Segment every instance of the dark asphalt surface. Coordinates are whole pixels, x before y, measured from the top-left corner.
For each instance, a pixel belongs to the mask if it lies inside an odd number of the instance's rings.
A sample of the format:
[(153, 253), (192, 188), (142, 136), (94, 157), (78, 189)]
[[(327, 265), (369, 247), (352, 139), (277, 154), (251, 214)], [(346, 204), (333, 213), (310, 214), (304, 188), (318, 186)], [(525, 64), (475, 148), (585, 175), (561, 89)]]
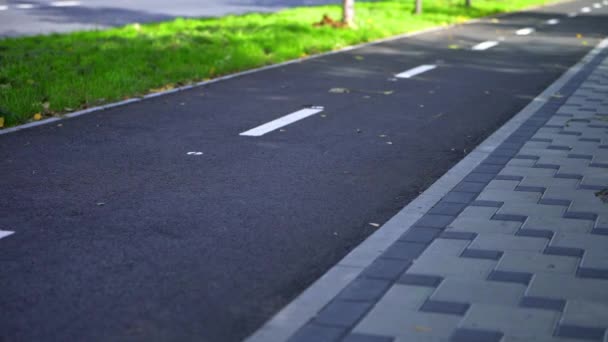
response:
[[(142, 23), (163, 21), (179, 17), (205, 17), (252, 12), (270, 12), (296, 6), (331, 4), (339, 2), (335, 0), (174, 0), (170, 1), (162, 0), (79, 0), (77, 6), (52, 6), (54, 2), (66, 0), (0, 0), (0, 36), (14, 36), (63, 32), (78, 30), (98, 29), (116, 26), (120, 26), (136, 22)], [(25, 9), (18, 8), (17, 4), (30, 4), (34, 7)], [(2, 6), (6, 6), (7, 10), (2, 10)]]
[[(13, 230), (15, 234), (0, 240), (0, 341), (238, 341), (244, 339), (376, 229), (368, 223), (387, 220), (523, 107), (608, 34), (607, 7), (570, 19), (564, 15), (591, 2), (578, 1), (501, 18), (497, 24), (489, 20), (331, 55), (97, 113), (0, 136), (0, 230)], [(324, 116), (318, 114), (261, 137), (244, 137), (237, 134), (309, 105), (325, 106)], [(391, 75), (430, 62), (440, 67), (412, 79), (393, 81)], [(488, 51), (470, 51), (473, 44), (502, 36), (506, 40)], [(533, 25), (538, 31), (530, 36), (514, 36), (514, 30)], [(347, 94), (329, 93), (335, 87), (351, 89)], [(549, 27), (544, 21), (559, 17), (561, 24)], [(205, 152), (198, 157), (185, 154), (190, 151)]]

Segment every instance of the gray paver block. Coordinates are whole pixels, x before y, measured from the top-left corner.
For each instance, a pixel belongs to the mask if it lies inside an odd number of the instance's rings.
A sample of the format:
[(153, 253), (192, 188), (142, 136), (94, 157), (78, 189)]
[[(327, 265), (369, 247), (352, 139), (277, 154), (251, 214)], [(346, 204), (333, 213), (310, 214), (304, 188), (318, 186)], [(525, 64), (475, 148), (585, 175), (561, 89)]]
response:
[(362, 276), (379, 279), (393, 280), (399, 277), (411, 264), (411, 262), (402, 260), (394, 259), (390, 259), (378, 258), (368, 267), (363, 271)]
[(584, 233), (590, 232), (593, 227), (593, 222), (584, 220), (570, 219), (555, 217), (539, 217), (533, 216), (528, 218), (521, 228), (524, 229), (549, 230), (555, 232)]
[(520, 306), (524, 307), (533, 308), (552, 310), (562, 312), (566, 304), (566, 301), (561, 299), (548, 298), (544, 297), (540, 297), (524, 296), (520, 302)]
[(592, 279), (573, 277), (572, 275), (553, 273), (537, 273), (533, 278), (526, 294), (530, 296), (554, 298), (571, 300), (608, 301), (608, 280), (600, 279)]
[(450, 215), (426, 214), (419, 220), (415, 224), (415, 226), (435, 228), (443, 228), (453, 221), (455, 217)]
[(562, 256), (542, 254), (536, 252), (518, 251), (506, 251), (503, 255), (496, 268), (497, 270), (506, 271), (513, 271), (533, 273), (540, 272), (568, 273), (573, 274), (576, 270), (580, 259), (576, 257)]
[(501, 282), (517, 283), (527, 285), (529, 284), (532, 278), (533, 274), (528, 272), (510, 271), (493, 270), (488, 276), (487, 279), (489, 280)]
[(412, 265), (409, 271), (415, 274), (422, 274), (444, 276), (466, 276), (477, 279), (485, 279), (493, 267), (496, 265), (496, 261), (492, 260), (464, 258), (423, 253)]
[(462, 192), (451, 191), (443, 197), (442, 201), (447, 202), (460, 203), (467, 204), (474, 200), (477, 195), (476, 193)]
[(440, 301), (456, 301), (468, 303), (491, 304), (514, 306), (518, 304), (526, 289), (525, 285), (513, 283), (508, 283), (458, 277), (449, 277), (444, 279), (435, 292), (431, 295), (430, 299)]
[(405, 273), (398, 279), (397, 283), (402, 285), (406, 285), (422, 287), (431, 287), (433, 288), (438, 286), (442, 281), (443, 277), (439, 276), (420, 274)]
[(484, 218), (489, 220), (495, 213), (498, 209), (497, 207), (475, 206), (467, 206), (457, 218), (464, 218), (466, 217), (471, 218), (480, 219)]
[(567, 303), (562, 317), (560, 323), (568, 325), (582, 326), (589, 327), (608, 328), (608, 302), (587, 301), (575, 300), (569, 300)]
[(390, 246), (382, 255), (383, 258), (389, 258), (405, 260), (412, 260), (418, 257), (424, 250), (426, 246), (424, 243), (406, 242), (397, 241)]
[(607, 249), (608, 243), (608, 236), (586, 234), (564, 233), (559, 233), (554, 236), (551, 242), (550, 246), (565, 247), (570, 247), (582, 249), (588, 252), (594, 252), (606, 255), (608, 253)]
[(503, 235), (495, 234), (479, 234), (469, 247), (475, 249), (495, 250), (500, 251), (534, 251), (539, 252), (543, 251), (549, 240), (542, 238), (536, 238), (520, 236)]
[(544, 336), (551, 336), (555, 326), (559, 318), (559, 313), (551, 311), (538, 309), (511, 307), (483, 304), (473, 304), (465, 316), (459, 327), (464, 328), (489, 330), (502, 332), (506, 335), (523, 337)]
[(408, 242), (431, 243), (442, 231), (442, 229), (438, 228), (416, 227), (412, 227), (398, 239), (401, 241)]
[(439, 202), (439, 203), (432, 208), (429, 212), (431, 214), (438, 214), (455, 216), (457, 215), (464, 210), (467, 206), (466, 204), (460, 203)]
[(344, 338), (342, 342), (391, 342), (395, 341), (393, 337), (385, 336), (373, 335), (365, 334), (351, 333), (345, 338)]
[(602, 328), (598, 328), (581, 326), (563, 325), (559, 325), (556, 330), (556, 335), (562, 337), (567, 337), (576, 338), (580, 340), (588, 340), (601, 341), (606, 335), (606, 329)]
[(478, 329), (459, 328), (455, 330), (450, 339), (450, 342), (500, 342), (504, 336), (503, 332)]
[(490, 219), (466, 217), (458, 216), (448, 227), (447, 231), (451, 230), (456, 231), (471, 232), (480, 234), (482, 233), (503, 234), (512, 235), (521, 227), (522, 222), (512, 221), (490, 220)]
[(463, 250), (471, 243), (466, 240), (461, 240), (445, 239), (439, 238), (434, 240), (424, 252), (426, 254), (434, 254), (446, 256), (452, 256), (456, 257), (462, 254)]
[(506, 202), (533, 203), (537, 203), (541, 197), (541, 193), (529, 192), (521, 192), (505, 190), (490, 190), (486, 189), (481, 192), (477, 198), (479, 200), (499, 201)]
[(457, 302), (449, 301), (444, 301), (428, 300), (421, 306), (420, 311), (427, 312), (441, 313), (445, 314), (464, 315), (470, 306), (468, 303)]

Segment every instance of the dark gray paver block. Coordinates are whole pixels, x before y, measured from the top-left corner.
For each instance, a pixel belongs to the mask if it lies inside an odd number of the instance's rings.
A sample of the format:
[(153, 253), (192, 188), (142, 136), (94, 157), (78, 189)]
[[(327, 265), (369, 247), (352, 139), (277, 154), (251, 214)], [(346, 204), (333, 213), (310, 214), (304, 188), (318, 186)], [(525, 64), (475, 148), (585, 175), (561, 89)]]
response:
[(588, 340), (602, 341), (605, 333), (605, 329), (601, 328), (589, 327), (578, 326), (572, 325), (565, 325), (561, 324), (557, 326), (555, 334), (557, 336), (571, 338), (585, 339)]
[(423, 227), (438, 228), (444, 228), (452, 222), (455, 218), (455, 216), (451, 215), (430, 214), (426, 214), (415, 223), (415, 226)]
[(488, 276), (488, 280), (497, 281), (517, 283), (528, 285), (532, 279), (533, 273), (524, 272), (504, 271), (493, 270)]
[(478, 193), (482, 191), (485, 187), (486, 185), (485, 183), (469, 182), (462, 182), (457, 185), (457, 186), (453, 188), (453, 191), (462, 192)]
[(342, 340), (344, 342), (390, 342), (394, 341), (394, 337), (364, 334), (358, 333), (351, 333)]
[(566, 211), (563, 215), (564, 218), (574, 219), (589, 220), (594, 221), (597, 219), (598, 215), (595, 213), (588, 212), (584, 212)]
[(442, 201), (446, 202), (459, 203), (467, 204), (473, 201), (477, 195), (478, 194), (463, 192), (452, 191), (447, 194), (447, 195), (443, 197)]
[(516, 186), (514, 189), (514, 191), (526, 192), (535, 192), (544, 193), (546, 190), (546, 188), (544, 187), (530, 186)]
[(505, 214), (494, 214), (491, 219), (493, 220), (508, 221), (525, 222), (527, 218), (528, 217), (523, 215)]
[(411, 274), (405, 273), (398, 279), (397, 283), (408, 285), (422, 286), (431, 287), (436, 287), (440, 284), (444, 277), (439, 276), (435, 276), (418, 274)]
[(578, 257), (582, 257), (584, 253), (584, 250), (579, 248), (569, 247), (551, 246), (547, 246), (543, 252), (544, 254), (553, 255), (565, 256)]
[(566, 206), (566, 207), (570, 206), (571, 202), (570, 200), (561, 199), (541, 198), (538, 203), (544, 205), (549, 205)]
[(495, 260), (499, 260), (503, 254), (503, 251), (488, 250), (476, 249), (466, 248), (461, 255), (463, 257), (473, 258), (486, 259)]
[(330, 342), (339, 341), (346, 332), (346, 328), (324, 326), (317, 324), (313, 324), (309, 323), (300, 329), (293, 335), (288, 339), (288, 342), (308, 342), (312, 341), (325, 342)]
[(523, 180), (523, 176), (509, 175), (498, 175), (493, 179), (498, 180), (517, 181), (521, 181)]
[(466, 240), (473, 240), (477, 237), (478, 233), (471, 232), (453, 231), (447, 230), (442, 233), (439, 237), (440, 238), (445, 239)]
[(427, 312), (440, 313), (447, 314), (464, 315), (469, 308), (471, 304), (457, 302), (447, 301), (431, 300), (429, 299), (421, 306), (420, 311)]
[(556, 178), (565, 179), (575, 179), (579, 180), (583, 179), (583, 175), (566, 173), (557, 173), (552, 177)]
[(483, 200), (476, 200), (472, 202), (471, 201), (470, 206), (489, 207), (501, 208), (504, 204), (504, 202), (497, 201)]
[(380, 279), (392, 280), (396, 279), (412, 265), (411, 261), (401, 260), (395, 259), (391, 259), (377, 258), (371, 265), (366, 268), (362, 274), (365, 277)]
[(410, 242), (405, 242), (397, 241), (390, 246), (382, 255), (383, 258), (389, 258), (407, 260), (412, 260), (416, 258), (425, 250), (426, 244), (422, 243)]
[(411, 227), (407, 232), (402, 235), (399, 240), (407, 242), (416, 242), (428, 244), (434, 240), (442, 231), (442, 228), (415, 227)]
[[(503, 167), (499, 165), (493, 165), (488, 164), (484, 165), (481, 165), (475, 168), (472, 172), (475, 173), (480, 173), (491, 174), (495, 175), (501, 171)], [(507, 152), (503, 152), (501, 153), (505, 153)], [(496, 153), (496, 152), (497, 151), (493, 152)]]
[(380, 298), (386, 291), (390, 285), (389, 280), (375, 279), (357, 278), (350, 283), (347, 287), (343, 289), (337, 297), (339, 300), (360, 301), (374, 301)]
[(473, 182), (486, 184), (493, 180), (496, 174), (497, 173), (478, 173), (472, 172), (463, 179), (463, 181), (468, 182)]
[(551, 310), (563, 312), (564, 308), (566, 304), (566, 300), (560, 299), (541, 297), (528, 296), (524, 296), (520, 302), (520, 306), (524, 307)]
[(458, 328), (453, 332), (450, 338), (450, 342), (500, 342), (503, 336), (503, 332), (478, 329)]
[(584, 267), (578, 267), (576, 275), (583, 278), (608, 279), (608, 269), (603, 269)]
[(431, 214), (436, 214), (456, 216), (465, 209), (468, 205), (461, 203), (455, 203), (445, 202), (441, 201), (434, 206), (428, 213)]
[(550, 230), (538, 229), (520, 229), (514, 234), (518, 236), (533, 237), (550, 239), (554, 236), (554, 232)]
[(317, 315), (314, 319), (314, 322), (319, 324), (343, 327), (347, 328), (352, 327), (366, 314), (373, 305), (373, 302), (355, 302), (335, 300), (331, 302), (322, 310)]

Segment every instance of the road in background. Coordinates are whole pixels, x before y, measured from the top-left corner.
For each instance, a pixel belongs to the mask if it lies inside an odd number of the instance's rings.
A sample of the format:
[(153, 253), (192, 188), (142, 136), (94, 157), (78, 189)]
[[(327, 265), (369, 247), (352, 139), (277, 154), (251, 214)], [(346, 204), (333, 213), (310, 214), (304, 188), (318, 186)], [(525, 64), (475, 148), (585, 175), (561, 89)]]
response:
[(268, 12), (296, 6), (315, 5), (337, 3), (333, 0), (175, 0), (169, 1), (159, 0), (32, 0), (0, 0), (0, 36), (15, 36), (57, 32), (65, 32), (77, 30), (98, 29), (124, 25), (136, 22), (140, 23), (164, 21), (178, 17), (202, 17), (251, 12)]
[(584, 14), (581, 10), (594, 4), (589, 1), (576, 1), (378, 44), (251, 74), (177, 93), (0, 136), (0, 231), (15, 233), (0, 238), (0, 339), (10, 341), (131, 341), (238, 341), (247, 336), (408, 203), (529, 102), (608, 34), (608, 7), (593, 8)]

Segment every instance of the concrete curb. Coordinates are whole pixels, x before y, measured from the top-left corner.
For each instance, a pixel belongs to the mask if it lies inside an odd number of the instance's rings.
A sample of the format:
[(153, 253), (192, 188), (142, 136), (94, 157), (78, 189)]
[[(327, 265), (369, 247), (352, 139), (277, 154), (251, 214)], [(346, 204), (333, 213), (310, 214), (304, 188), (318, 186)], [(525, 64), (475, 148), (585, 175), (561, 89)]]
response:
[(489, 137), (419, 196), (404, 208), (339, 262), (332, 268), (246, 340), (248, 342), (277, 342), (286, 340), (309, 321), (345, 287), (413, 225), (418, 220), (479, 164), (507, 138), (523, 124), (531, 116), (546, 103), (549, 98), (554, 94), (572, 78), (589, 62), (604, 49), (608, 47), (608, 37), (602, 41), (580, 61), (566, 72), (510, 120)]
[(117, 102), (107, 104), (65, 114), (65, 115), (32, 122), (4, 129), (0, 129), (0, 135), (11, 133), (25, 129), (44, 125), (58, 121), (108, 109), (138, 102), (147, 99), (166, 95), (235, 78), (263, 71), (281, 67), (309, 60), (353, 50), (365, 47), (428, 33), (449, 29), (461, 25), (477, 23), (490, 18), (495, 18), (522, 12), (528, 11), (532, 9), (547, 6), (551, 6), (573, 1), (575, 0), (563, 0), (544, 5), (535, 6), (516, 11), (502, 13), (490, 16), (473, 19), (462, 23), (436, 27), (389, 37), (370, 42), (345, 47), (341, 49), (287, 61), (280, 63), (248, 70), (227, 75), (210, 80), (200, 82), (184, 86), (161, 92), (148, 94), (140, 97), (136, 97)]

